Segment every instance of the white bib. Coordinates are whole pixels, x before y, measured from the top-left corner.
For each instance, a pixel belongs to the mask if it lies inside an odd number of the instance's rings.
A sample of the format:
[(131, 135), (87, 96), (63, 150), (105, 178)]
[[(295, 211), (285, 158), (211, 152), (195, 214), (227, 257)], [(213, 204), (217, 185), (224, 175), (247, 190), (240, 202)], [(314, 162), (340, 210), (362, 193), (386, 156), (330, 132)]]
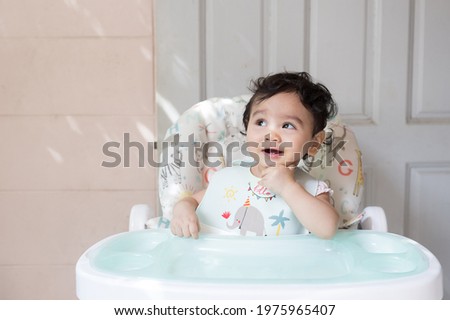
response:
[[(201, 224), (201, 231), (206, 232), (228, 233), (244, 235), (255, 235), (259, 236), (274, 235), (304, 234), (309, 233), (299, 221), (283, 199), (257, 183), (260, 179), (252, 174), (249, 167), (235, 166), (221, 169), (212, 176), (206, 192), (196, 212)], [(304, 187), (307, 192), (315, 196), (320, 182), (296, 167), (295, 178), (298, 183)]]

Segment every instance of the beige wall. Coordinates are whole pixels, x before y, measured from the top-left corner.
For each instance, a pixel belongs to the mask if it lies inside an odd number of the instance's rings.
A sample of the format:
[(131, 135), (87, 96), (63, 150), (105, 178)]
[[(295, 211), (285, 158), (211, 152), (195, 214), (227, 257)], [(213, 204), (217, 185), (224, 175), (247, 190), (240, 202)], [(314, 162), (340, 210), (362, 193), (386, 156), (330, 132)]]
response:
[[(139, 168), (135, 158), (130, 167), (104, 168), (100, 163), (113, 160), (102, 154), (102, 145), (109, 141), (123, 142), (123, 133), (130, 133), (131, 140), (145, 143), (155, 132), (152, 0), (2, 0), (0, 4), (0, 256), (0, 299), (75, 299), (75, 265), (78, 258), (88, 247), (106, 236), (127, 230), (130, 207), (136, 203), (155, 204), (155, 171), (151, 167)], [(137, 149), (131, 153), (137, 158)]]

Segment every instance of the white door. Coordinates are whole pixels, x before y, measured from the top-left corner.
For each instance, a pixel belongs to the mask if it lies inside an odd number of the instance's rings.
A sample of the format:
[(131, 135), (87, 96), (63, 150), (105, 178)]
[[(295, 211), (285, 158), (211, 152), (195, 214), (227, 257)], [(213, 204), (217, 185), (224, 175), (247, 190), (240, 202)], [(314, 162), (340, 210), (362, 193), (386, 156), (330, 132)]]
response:
[(367, 205), (381, 206), (386, 210), (390, 232), (403, 234), (425, 245), (437, 256), (444, 268), (445, 298), (450, 298), (450, 99), (450, 0), (401, 0), (393, 1), (371, 0), (212, 0), (155, 0), (156, 24), (157, 96), (160, 135), (178, 114), (200, 100), (216, 96), (233, 96), (246, 93), (250, 79), (266, 74), (285, 70), (307, 71), (330, 89), (339, 105), (340, 114), (356, 133), (364, 158), (366, 180), (365, 201)]

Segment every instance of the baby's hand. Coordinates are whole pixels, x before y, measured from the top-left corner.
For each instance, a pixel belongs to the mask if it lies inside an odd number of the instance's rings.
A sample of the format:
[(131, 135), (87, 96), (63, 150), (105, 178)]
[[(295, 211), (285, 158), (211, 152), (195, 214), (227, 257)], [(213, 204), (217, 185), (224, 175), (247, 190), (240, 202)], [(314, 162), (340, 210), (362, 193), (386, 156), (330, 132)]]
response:
[(282, 195), (284, 191), (288, 189), (291, 185), (291, 183), (295, 183), (294, 177), (295, 167), (275, 166), (277, 167), (268, 167), (262, 171), (261, 175), (261, 179), (259, 182), (259, 184), (267, 188), (272, 192), (276, 194)]
[(173, 217), (170, 224), (170, 228), (172, 233), (177, 236), (182, 237), (192, 237), (197, 240), (199, 232), (199, 221), (194, 209), (188, 201), (183, 200), (176, 204), (174, 210)]

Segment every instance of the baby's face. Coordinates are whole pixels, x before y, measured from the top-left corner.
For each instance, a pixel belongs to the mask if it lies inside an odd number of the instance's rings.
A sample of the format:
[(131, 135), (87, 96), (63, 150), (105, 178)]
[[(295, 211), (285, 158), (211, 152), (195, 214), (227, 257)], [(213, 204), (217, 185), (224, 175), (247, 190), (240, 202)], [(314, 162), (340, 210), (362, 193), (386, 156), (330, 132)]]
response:
[(314, 120), (312, 115), (303, 105), (298, 97), (295, 93), (279, 93), (266, 100), (252, 106), (247, 129), (247, 142), (249, 142), (249, 150), (253, 155), (258, 157), (259, 165), (264, 167), (280, 165), (289, 166), (296, 166), (302, 157), (307, 151), (308, 147), (313, 139)]

